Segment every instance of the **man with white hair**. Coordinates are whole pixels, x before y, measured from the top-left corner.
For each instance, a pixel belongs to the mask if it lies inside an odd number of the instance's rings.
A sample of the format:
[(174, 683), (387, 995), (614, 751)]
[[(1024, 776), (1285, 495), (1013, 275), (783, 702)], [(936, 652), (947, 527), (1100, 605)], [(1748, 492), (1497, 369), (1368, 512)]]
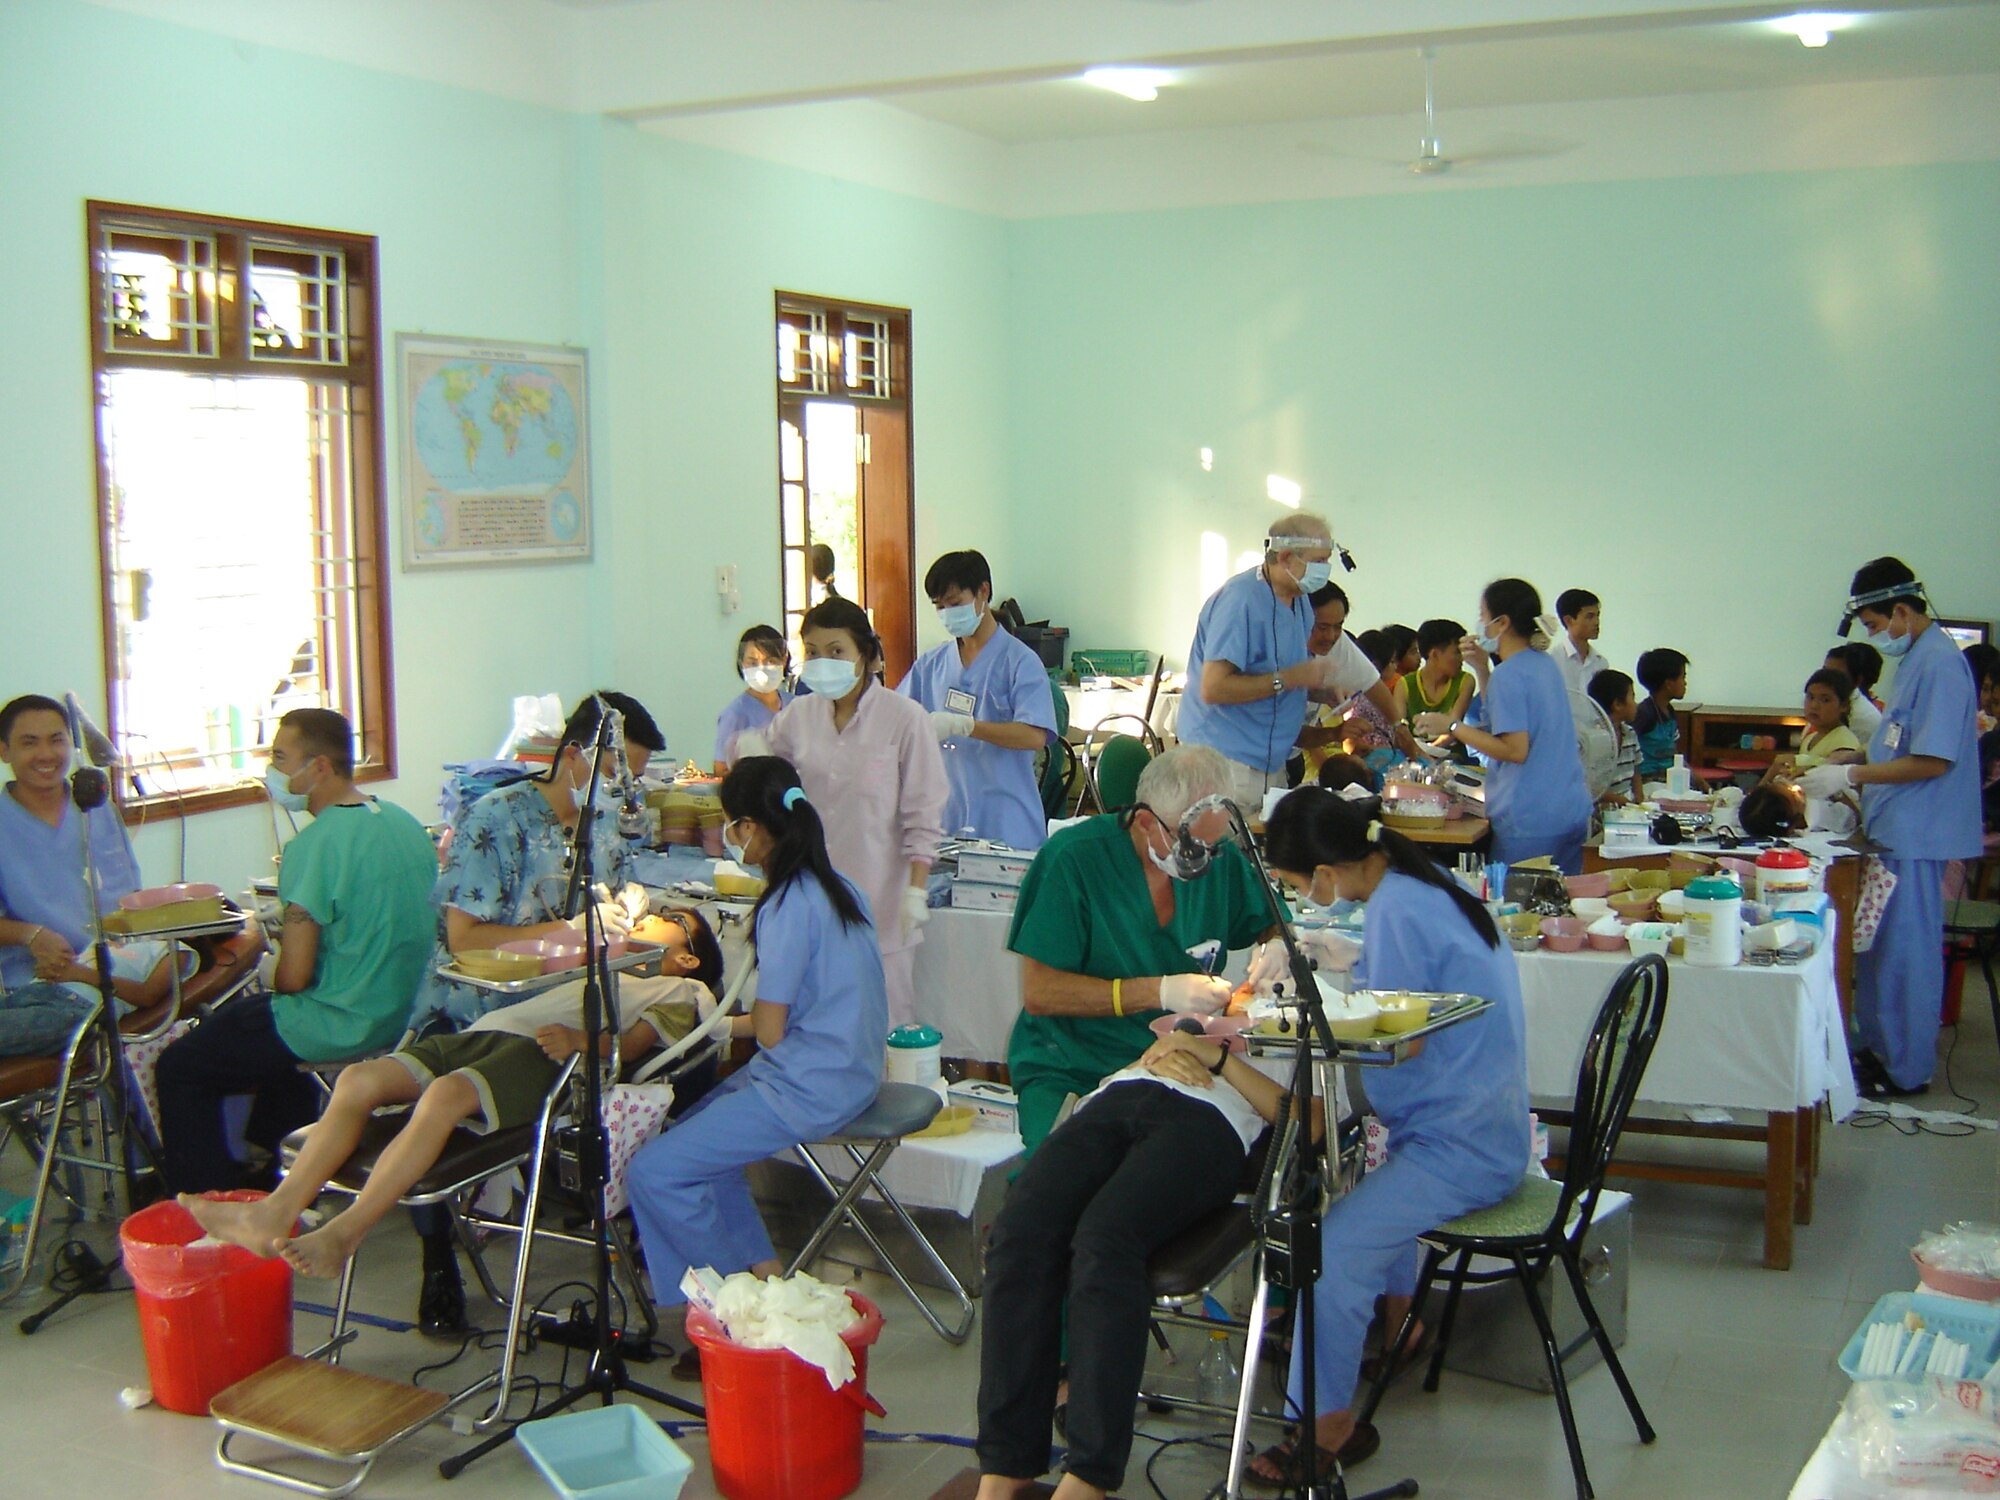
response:
[[(1105, 1077), (1133, 1064), (1155, 1040), (1149, 1026), (1165, 1011), (1208, 1015), (1225, 1007), (1229, 984), (1216, 976), (1227, 950), (1245, 948), (1275, 934), (1251, 864), (1235, 844), (1223, 843), (1208, 860), (1189, 860), (1177, 840), (1189, 809), (1206, 797), (1229, 793), (1230, 764), (1212, 748), (1182, 744), (1149, 762), (1138, 781), (1136, 807), (1118, 815), (1101, 815), (1055, 833), (1039, 852), (1023, 881), (1007, 944), (1022, 960), (1022, 1010), (1010, 1039), (1008, 1065), (1019, 1102), (1019, 1127), (1029, 1153), (1049, 1134), (1066, 1099), (1090, 1094)], [(1225, 838), (1228, 810), (1216, 806), (1196, 816), (1189, 831), (1202, 844)]]
[[(1257, 568), (1235, 575), (1204, 602), (1187, 658), (1188, 684), (1176, 729), (1181, 742), (1212, 747), (1229, 762), (1227, 794), (1249, 815), (1260, 813), (1266, 789), (1285, 786), (1284, 766), (1308, 713), (1307, 692), (1316, 689), (1367, 693), (1391, 724), (1401, 725), (1387, 683), (1361, 658), (1370, 682), (1332, 683), (1327, 676), (1342, 665), (1339, 656), (1314, 657), (1306, 645), (1315, 621), (1309, 597), (1329, 583), (1333, 542), (1330, 524), (1321, 516), (1301, 511), (1278, 520), (1265, 537), (1265, 556)], [(1406, 728), (1397, 728), (1398, 745), (1407, 755), (1419, 753)]]

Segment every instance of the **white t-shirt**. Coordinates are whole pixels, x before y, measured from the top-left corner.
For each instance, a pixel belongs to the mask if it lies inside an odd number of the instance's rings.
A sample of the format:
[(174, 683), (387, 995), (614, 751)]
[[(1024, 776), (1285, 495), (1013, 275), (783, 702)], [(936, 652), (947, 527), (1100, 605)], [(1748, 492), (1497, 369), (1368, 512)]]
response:
[[(1086, 1107), (1112, 1086), (1136, 1083), (1148, 1083), (1168, 1088), (1218, 1109), (1241, 1139), (1247, 1152), (1268, 1123), (1233, 1086), (1221, 1079), (1208, 1088), (1187, 1085), (1158, 1075), (1135, 1065), (1107, 1076), (1096, 1090), (1078, 1102), (1077, 1110)], [(1255, 1060), (1245, 1058), (1250, 1065), (1265, 1076), (1289, 1087), (1291, 1062), (1284, 1058)]]
[(1355, 695), (1372, 688), (1382, 675), (1349, 635), (1344, 631), (1328, 653), (1316, 659), (1319, 669), (1317, 681), (1307, 692), (1312, 701), (1339, 706)]
[(1848, 724), (1864, 748), (1870, 743), (1882, 717), (1881, 712), (1858, 687), (1851, 694), (1848, 707)]
[(1562, 671), (1567, 689), (1572, 693), (1581, 694), (1585, 693), (1591, 680), (1610, 665), (1605, 656), (1586, 643), (1587, 655), (1578, 655), (1573, 643), (1565, 632), (1557, 638), (1550, 653)]

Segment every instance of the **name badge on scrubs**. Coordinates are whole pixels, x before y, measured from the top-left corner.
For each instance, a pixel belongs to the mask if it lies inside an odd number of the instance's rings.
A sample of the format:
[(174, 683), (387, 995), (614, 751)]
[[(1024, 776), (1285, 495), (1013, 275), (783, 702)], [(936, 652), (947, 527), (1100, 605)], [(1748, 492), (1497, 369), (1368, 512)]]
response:
[(1900, 748), (1903, 737), (1903, 724), (1893, 721), (1886, 726), (1884, 733), (1884, 747), (1892, 751)]
[(960, 689), (948, 689), (945, 695), (945, 709), (950, 712), (968, 715), (974, 715), (976, 707), (976, 699), (972, 694)]

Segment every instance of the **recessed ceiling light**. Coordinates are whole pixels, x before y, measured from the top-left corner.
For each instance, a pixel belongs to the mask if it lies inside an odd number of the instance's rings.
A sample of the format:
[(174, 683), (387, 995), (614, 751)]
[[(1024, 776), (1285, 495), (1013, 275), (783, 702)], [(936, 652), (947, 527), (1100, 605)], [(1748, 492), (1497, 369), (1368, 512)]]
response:
[(1805, 47), (1819, 48), (1827, 45), (1833, 32), (1844, 29), (1852, 24), (1856, 18), (1852, 15), (1840, 13), (1800, 13), (1775, 20), (1771, 23), (1774, 28), (1797, 37)]
[(1157, 99), (1159, 90), (1174, 81), (1171, 75), (1162, 70), (1136, 67), (1107, 66), (1088, 69), (1083, 75), (1083, 82), (1118, 94), (1136, 102), (1151, 102)]

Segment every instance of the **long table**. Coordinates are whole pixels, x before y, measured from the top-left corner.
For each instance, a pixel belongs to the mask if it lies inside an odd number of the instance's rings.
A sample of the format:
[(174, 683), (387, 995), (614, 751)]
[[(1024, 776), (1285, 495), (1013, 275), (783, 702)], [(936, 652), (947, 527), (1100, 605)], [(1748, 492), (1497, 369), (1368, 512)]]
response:
[[(1810, 1222), (1822, 1103), (1842, 1119), (1857, 1103), (1834, 979), (1834, 944), (1823, 944), (1810, 960), (1793, 967), (1707, 968), (1669, 959), (1669, 992), (1663, 1026), (1626, 1133), (1763, 1142), (1766, 1159), (1762, 1172), (1618, 1159), (1613, 1174), (1759, 1191), (1765, 1205), (1764, 1264), (1773, 1270), (1790, 1268), (1795, 1224)], [(1561, 1105), (1574, 1097), (1577, 1067), (1596, 1012), (1628, 955), (1589, 952), (1557, 955), (1543, 951), (1518, 956), (1527, 1021), (1531, 1095), (1556, 1104), (1543, 1115), (1561, 1122)], [(1727, 1110), (1762, 1117), (1754, 1121), (1700, 1121), (1686, 1117), (1691, 1110)]]

